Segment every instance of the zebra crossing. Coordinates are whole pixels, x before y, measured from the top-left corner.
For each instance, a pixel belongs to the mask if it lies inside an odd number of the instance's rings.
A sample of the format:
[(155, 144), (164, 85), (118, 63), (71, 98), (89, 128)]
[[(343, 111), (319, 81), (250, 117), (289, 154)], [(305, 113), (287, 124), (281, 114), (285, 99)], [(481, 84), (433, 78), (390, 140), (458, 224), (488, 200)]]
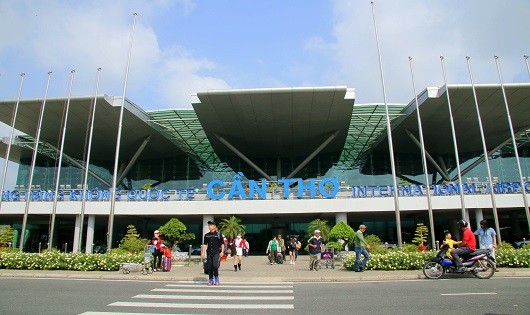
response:
[[(152, 288), (149, 293), (133, 295), (129, 301), (117, 301), (107, 305), (108, 311), (100, 312), (85, 312), (81, 315), (141, 314), (154, 314), (165, 313), (172, 310), (179, 312), (208, 314), (214, 310), (216, 314), (221, 312), (246, 311), (253, 311), (257, 312), (274, 310), (279, 311), (294, 311), (294, 283), (278, 282), (232, 282), (215, 286), (207, 286), (205, 282), (182, 281), (175, 283), (168, 283), (162, 287)], [(136, 311), (145, 311), (140, 314)], [(123, 311), (130, 311), (130, 314)]]

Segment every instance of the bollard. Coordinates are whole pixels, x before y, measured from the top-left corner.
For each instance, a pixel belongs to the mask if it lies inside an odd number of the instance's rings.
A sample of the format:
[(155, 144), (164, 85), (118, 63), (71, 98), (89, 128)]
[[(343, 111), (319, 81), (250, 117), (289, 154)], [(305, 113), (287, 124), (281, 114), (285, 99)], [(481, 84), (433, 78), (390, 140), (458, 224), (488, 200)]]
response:
[(66, 254), (67, 251), (68, 243), (65, 243), (64, 251)]
[(8, 248), (11, 249), (12, 245), (12, 242), (9, 242), (8, 244)]
[(91, 254), (94, 253), (94, 245), (96, 244), (91, 244)]
[(190, 243), (188, 253), (188, 266), (190, 266), (191, 260), (192, 245)]
[(439, 250), (439, 241), (438, 240), (434, 243), (436, 243), (436, 250)]
[(39, 254), (41, 251), (41, 242), (39, 242), (38, 249)]

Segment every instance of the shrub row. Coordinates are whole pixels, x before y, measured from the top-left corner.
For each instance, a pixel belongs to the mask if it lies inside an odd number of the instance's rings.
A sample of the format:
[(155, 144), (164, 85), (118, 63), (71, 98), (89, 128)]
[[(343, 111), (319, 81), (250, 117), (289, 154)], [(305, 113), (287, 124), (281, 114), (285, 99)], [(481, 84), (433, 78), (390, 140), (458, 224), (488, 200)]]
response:
[(64, 253), (56, 251), (48, 251), (41, 253), (23, 253), (16, 251), (2, 251), (0, 254), (0, 268), (7, 269), (53, 270), (97, 271), (117, 271), (120, 267), (120, 263), (128, 262), (135, 263), (143, 263), (143, 254), (132, 254), (124, 253), (102, 254)]
[[(405, 252), (395, 250), (382, 254), (373, 254), (367, 264), (366, 269), (373, 270), (417, 270), (422, 269), (424, 262), (430, 258), (435, 256), (437, 252), (433, 251), (427, 252)], [(499, 267), (518, 268), (530, 268), (530, 249), (525, 248), (523, 249), (506, 249), (497, 251), (496, 255), (497, 265)], [(346, 269), (350, 270), (354, 270), (355, 258), (355, 254), (343, 258), (343, 264)]]

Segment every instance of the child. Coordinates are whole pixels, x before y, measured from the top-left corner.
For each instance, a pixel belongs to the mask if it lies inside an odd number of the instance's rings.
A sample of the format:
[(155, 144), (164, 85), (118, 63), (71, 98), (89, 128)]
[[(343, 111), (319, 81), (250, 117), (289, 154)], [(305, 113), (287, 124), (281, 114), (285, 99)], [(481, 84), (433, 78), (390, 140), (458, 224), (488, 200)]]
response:
[(161, 249), (163, 257), (163, 272), (169, 272), (171, 269), (172, 256), (171, 249), (168, 247), (162, 244)]
[(450, 232), (447, 231), (445, 234), (445, 239), (443, 242), (443, 243), (448, 245), (447, 251), (446, 252), (446, 256), (450, 259), (452, 260), (453, 258), (451, 254), (451, 252), (454, 248), (454, 245), (462, 243), (460, 241), (456, 241), (452, 240), (452, 236)]

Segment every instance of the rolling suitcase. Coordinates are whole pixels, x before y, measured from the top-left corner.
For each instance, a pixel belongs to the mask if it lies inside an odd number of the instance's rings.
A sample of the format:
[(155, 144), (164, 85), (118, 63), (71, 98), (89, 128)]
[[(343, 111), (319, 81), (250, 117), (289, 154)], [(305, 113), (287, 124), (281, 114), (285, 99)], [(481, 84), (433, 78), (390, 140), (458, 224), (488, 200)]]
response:
[(163, 257), (163, 272), (169, 272), (171, 269), (171, 257)]

